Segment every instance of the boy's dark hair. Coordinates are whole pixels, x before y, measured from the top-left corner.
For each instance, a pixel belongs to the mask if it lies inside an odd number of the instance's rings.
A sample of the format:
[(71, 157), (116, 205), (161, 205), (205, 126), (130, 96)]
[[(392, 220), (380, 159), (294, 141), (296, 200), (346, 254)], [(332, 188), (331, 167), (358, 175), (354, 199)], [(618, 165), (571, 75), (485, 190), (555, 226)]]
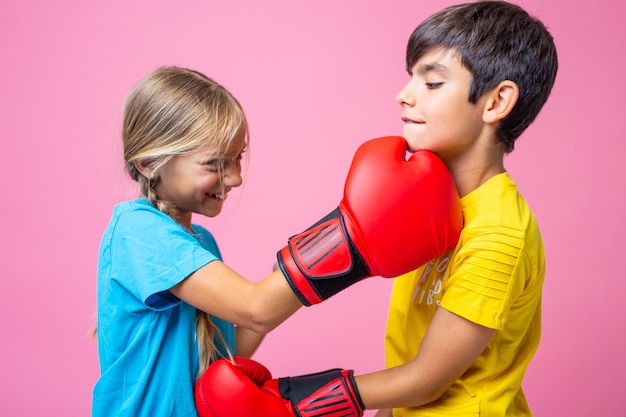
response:
[(473, 79), (469, 95), (469, 101), (474, 104), (482, 94), (505, 80), (511, 80), (517, 84), (520, 96), (517, 103), (509, 115), (501, 121), (496, 133), (498, 141), (504, 144), (506, 152), (512, 152), (515, 141), (534, 120), (548, 98), (554, 83), (558, 66), (556, 48), (552, 37), (542, 22), (531, 16), (519, 6), (502, 1), (480, 1), (475, 3), (461, 4), (449, 7), (433, 15), (418, 26), (409, 39), (406, 55), (406, 65), (409, 72), (423, 54), (438, 48), (453, 49), (458, 53), (462, 64), (472, 73)]

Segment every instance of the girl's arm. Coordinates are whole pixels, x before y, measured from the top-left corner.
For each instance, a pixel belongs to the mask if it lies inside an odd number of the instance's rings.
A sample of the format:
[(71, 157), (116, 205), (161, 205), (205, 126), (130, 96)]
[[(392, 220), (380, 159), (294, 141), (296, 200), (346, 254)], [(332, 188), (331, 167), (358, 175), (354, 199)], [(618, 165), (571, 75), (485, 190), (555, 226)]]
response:
[(258, 333), (246, 328), (241, 326), (237, 326), (235, 330), (236, 340), (236, 349), (235, 356), (244, 357), (250, 358), (254, 353), (257, 349), (264, 338), (265, 334)]
[[(264, 334), (258, 333), (241, 326), (236, 326), (236, 356), (251, 358), (258, 348), (266, 335)], [(272, 272), (280, 271), (277, 261), (272, 266)]]
[(439, 398), (448, 387), (466, 371), (487, 346), (495, 333), (495, 330), (474, 323), (440, 307), (436, 312), (415, 358), (408, 363), (381, 371), (355, 377), (361, 397), (367, 409), (379, 409), (416, 406), (426, 404)]
[(277, 326), (298, 310), (303, 305), (294, 293), (286, 279), (280, 271), (276, 271), (258, 282), (251, 282), (238, 274), (222, 262), (216, 260), (204, 266), (170, 289), (171, 293), (182, 300), (207, 313), (217, 316), (238, 326), (242, 326), (260, 334), (266, 334)]
[[(406, 161), (407, 141), (400, 137), (386, 137), (367, 141), (358, 148), (348, 174), (341, 202), (337, 208), (300, 234), (292, 236), (290, 243), (279, 252), (282, 267), (290, 277), (289, 283), (279, 270), (257, 283), (250, 282), (219, 261), (211, 262), (192, 274), (170, 290), (174, 295), (201, 310), (259, 333), (268, 333), (305, 304), (319, 303), (364, 278), (378, 275), (390, 277), (402, 274), (445, 252), (456, 244), (463, 222), (460, 200), (452, 177), (444, 163), (430, 152), (415, 153)], [(420, 236), (420, 244), (407, 246), (405, 242), (415, 242), (414, 236)], [(333, 279), (331, 283), (324, 282), (324, 278)], [(389, 196), (390, 186), (395, 191)]]

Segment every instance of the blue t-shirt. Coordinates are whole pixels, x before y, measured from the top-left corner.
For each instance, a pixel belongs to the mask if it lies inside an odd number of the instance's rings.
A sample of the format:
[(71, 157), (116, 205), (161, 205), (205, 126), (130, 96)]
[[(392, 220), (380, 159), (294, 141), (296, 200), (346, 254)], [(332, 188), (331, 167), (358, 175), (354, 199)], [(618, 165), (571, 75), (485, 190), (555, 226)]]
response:
[[(172, 295), (168, 290), (205, 265), (215, 260), (221, 260), (221, 255), (213, 236), (201, 226), (193, 225), (193, 235), (168, 216), (157, 210), (147, 201), (139, 199), (116, 205), (110, 222), (102, 238), (98, 262), (97, 300), (98, 306), (98, 344), (101, 373), (93, 392), (93, 416), (123, 416), (176, 417), (197, 416), (193, 398), (193, 385), (196, 379), (199, 365), (195, 320), (197, 309)], [(231, 351), (235, 351), (234, 325), (213, 317)]]

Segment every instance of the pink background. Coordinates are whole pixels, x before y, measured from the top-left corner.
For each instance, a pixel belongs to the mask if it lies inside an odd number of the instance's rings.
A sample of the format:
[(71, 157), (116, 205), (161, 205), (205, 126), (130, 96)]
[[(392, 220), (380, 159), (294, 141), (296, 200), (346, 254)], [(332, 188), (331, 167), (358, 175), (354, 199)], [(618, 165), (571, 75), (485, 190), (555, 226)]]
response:
[[(123, 101), (134, 82), (157, 66), (173, 64), (199, 69), (228, 87), (243, 104), (251, 122), (252, 143), (246, 188), (230, 198), (222, 215), (215, 219), (196, 219), (215, 233), (228, 263), (253, 281), (269, 273), (276, 252), (290, 235), (300, 231), (336, 206), (353, 152), (366, 139), (401, 132), (400, 110), (393, 97), (407, 79), (404, 69), (404, 50), (409, 34), (420, 21), (452, 1), (369, 0), (263, 1), (161, 1), (147, 0), (91, 2), (23, 0), (0, 4), (2, 160), (0, 167), (1, 234), (0, 269), (0, 394), (3, 416), (85, 416), (90, 414), (92, 388), (99, 374), (96, 345), (86, 334), (95, 310), (95, 279), (98, 244), (114, 203), (137, 195), (122, 169), (119, 131)], [(624, 145), (626, 6), (620, 1), (521, 0), (521, 4), (547, 24), (556, 39), (561, 64), (554, 92), (534, 125), (522, 137), (506, 165), (536, 212), (544, 234), (548, 263), (545, 288), (543, 341), (523, 386), (537, 416), (616, 416), (626, 408), (624, 377), (626, 373), (626, 281), (623, 270), (625, 224)], [(303, 309), (266, 338), (256, 357), (279, 376), (343, 367), (366, 373), (384, 367), (383, 338), (391, 280), (369, 279), (319, 306)]]

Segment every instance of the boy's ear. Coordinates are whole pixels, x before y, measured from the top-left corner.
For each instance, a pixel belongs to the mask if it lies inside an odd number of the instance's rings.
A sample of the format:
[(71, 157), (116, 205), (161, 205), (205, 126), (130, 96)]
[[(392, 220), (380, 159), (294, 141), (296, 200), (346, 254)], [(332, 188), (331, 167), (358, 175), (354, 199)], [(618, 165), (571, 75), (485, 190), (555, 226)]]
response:
[(487, 101), (486, 99), (483, 115), (483, 120), (487, 123), (495, 123), (509, 115), (517, 102), (519, 95), (519, 89), (516, 83), (509, 80), (505, 80), (492, 89), (487, 92)]

